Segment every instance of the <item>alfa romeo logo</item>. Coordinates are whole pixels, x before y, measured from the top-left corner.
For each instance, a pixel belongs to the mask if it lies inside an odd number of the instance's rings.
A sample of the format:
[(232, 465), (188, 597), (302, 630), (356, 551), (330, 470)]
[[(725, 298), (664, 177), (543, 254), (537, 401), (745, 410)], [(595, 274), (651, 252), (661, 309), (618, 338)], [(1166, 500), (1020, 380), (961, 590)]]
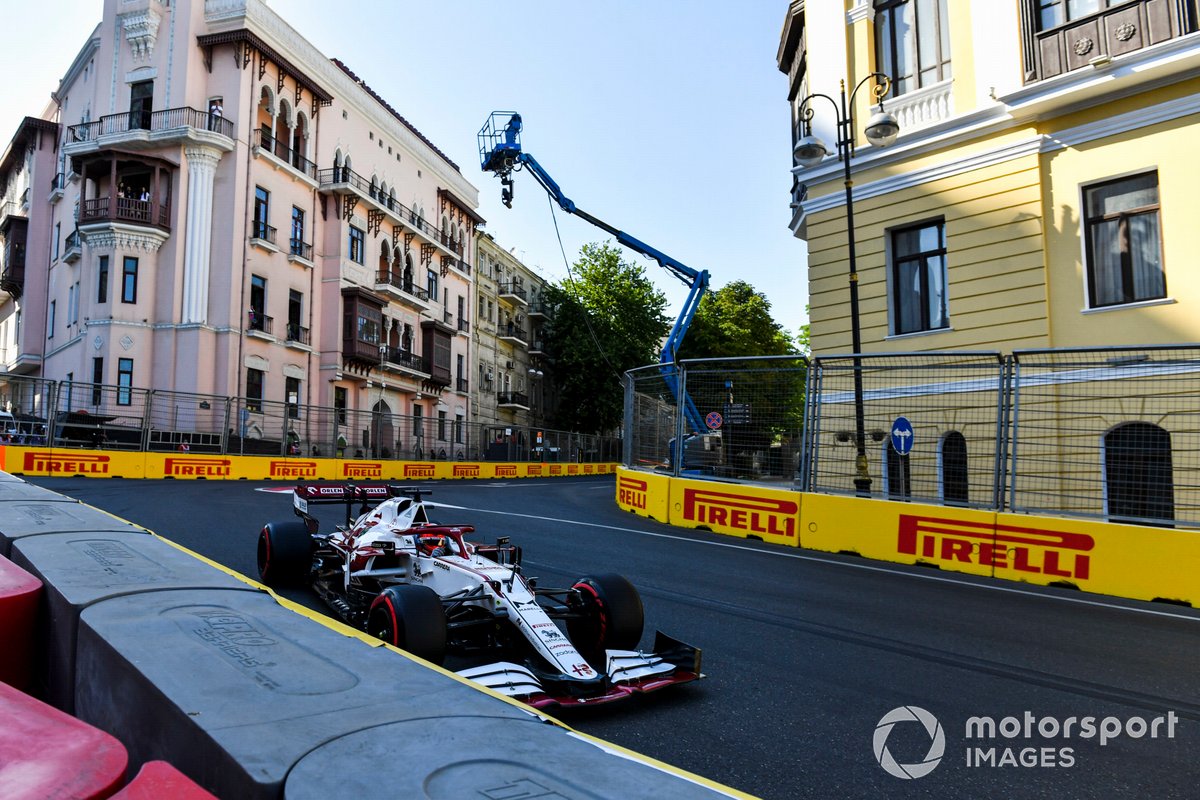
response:
[[(875, 730), (873, 740), (874, 755), (881, 767), (890, 774), (900, 779), (914, 779), (923, 777), (935, 769), (943, 756), (945, 748), (945, 737), (942, 727), (936, 717), (926, 710), (916, 706), (906, 706), (893, 709), (883, 716)], [(931, 740), (930, 748), (922, 761), (911, 764), (899, 764), (887, 748), (887, 740), (894, 726), (904, 722), (917, 722), (923, 725)]]

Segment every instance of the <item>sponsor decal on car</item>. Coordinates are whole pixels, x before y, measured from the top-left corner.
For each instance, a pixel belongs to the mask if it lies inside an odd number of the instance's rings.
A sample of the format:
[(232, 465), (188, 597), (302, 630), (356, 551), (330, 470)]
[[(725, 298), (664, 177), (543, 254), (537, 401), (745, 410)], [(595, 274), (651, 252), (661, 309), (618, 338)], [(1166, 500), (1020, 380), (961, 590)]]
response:
[(498, 464), (495, 468), (495, 475), (497, 478), (502, 477), (517, 477), (517, 468), (515, 464)]
[(476, 464), (453, 464), (452, 477), (479, 477), (481, 472), (480, 466)]
[(995, 524), (991, 522), (979, 522), (902, 514), (899, 518), (897, 553), (944, 561), (972, 563), (981, 566), (1068, 578), (1085, 579), (1090, 578), (1090, 551), (1094, 550), (1095, 540), (1087, 534)]
[(754, 533), (763, 533), (791, 538), (796, 535), (796, 515), (800, 509), (797, 502), (780, 498), (759, 497), (702, 489), (686, 488), (684, 492), (683, 513), (684, 519), (695, 522), (721, 526)]
[(403, 470), (403, 476), (407, 478), (435, 478), (435, 465), (430, 463), (414, 463), (412, 464), (405, 464)]
[(223, 458), (179, 458), (173, 457), (164, 459), (164, 471), (167, 476), (184, 477), (227, 477), (231, 475), (232, 467), (232, 460)]
[(318, 463), (311, 461), (293, 461), (271, 460), (269, 464), (269, 477), (290, 478), (315, 478), (317, 474)]
[(643, 510), (647, 509), (647, 501), (648, 481), (621, 476), (618, 480), (618, 503)]
[(109, 456), (93, 455), (80, 455), (54, 454), (38, 451), (33, 451), (25, 453), (24, 466), (25, 471), (39, 471), (53, 474), (60, 473), (101, 475), (109, 473), (110, 461)]
[(382, 464), (379, 462), (346, 461), (343, 465), (343, 477), (350, 478), (382, 478)]

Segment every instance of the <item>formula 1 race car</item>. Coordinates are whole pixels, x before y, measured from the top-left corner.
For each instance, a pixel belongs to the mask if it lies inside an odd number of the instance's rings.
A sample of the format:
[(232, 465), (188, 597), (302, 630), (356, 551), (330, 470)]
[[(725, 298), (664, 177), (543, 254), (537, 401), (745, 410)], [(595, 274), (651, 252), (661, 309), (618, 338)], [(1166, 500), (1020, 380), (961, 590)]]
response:
[[(473, 526), (434, 524), (427, 515), (431, 505), (421, 501), (429, 490), (383, 485), (304, 485), (293, 489), (293, 511), (300, 519), (267, 523), (258, 535), (257, 560), (260, 577), (266, 585), (309, 584), (343, 621), (440, 666), (448, 653), (477, 663), (457, 674), (536, 707), (593, 705), (700, 679), (701, 651), (658, 632), (652, 653), (636, 650), (643, 633), (643, 608), (636, 588), (620, 575), (604, 574), (581, 578), (569, 588), (544, 588), (523, 574), (521, 549), (504, 537), (489, 545), (467, 541)], [(331, 533), (319, 533), (319, 522), (309, 509), (315, 504), (346, 504), (346, 522)]]

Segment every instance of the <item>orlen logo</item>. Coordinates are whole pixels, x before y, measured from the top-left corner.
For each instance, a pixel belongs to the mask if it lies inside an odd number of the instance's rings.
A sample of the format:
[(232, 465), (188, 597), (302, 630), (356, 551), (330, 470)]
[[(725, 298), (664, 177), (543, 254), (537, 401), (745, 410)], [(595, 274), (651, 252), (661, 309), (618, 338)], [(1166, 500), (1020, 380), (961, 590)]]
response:
[(684, 493), (683, 513), (685, 519), (697, 522), (723, 526), (754, 533), (763, 533), (792, 538), (796, 533), (796, 516), (799, 510), (798, 502), (780, 499), (757, 497), (700, 489), (687, 488)]
[(343, 464), (343, 477), (352, 478), (382, 478), (382, 464), (378, 462), (360, 462), (348, 461)]
[(164, 462), (164, 471), (167, 476), (204, 478), (211, 477), (230, 477), (232, 460), (220, 458), (166, 458)]
[(502, 465), (496, 465), (495, 470), (495, 477), (517, 477), (517, 467), (513, 464), (506, 464)]
[(625, 477), (619, 477), (618, 482), (618, 503), (643, 510), (647, 509), (647, 495), (648, 481)]
[(526, 467), (526, 476), (539, 476), (543, 475), (543, 465), (539, 464), (528, 464)]
[(414, 464), (404, 464), (403, 476), (407, 478), (435, 478), (435, 464), (416, 463)]
[(53, 474), (59, 473), (100, 475), (109, 473), (109, 456), (93, 455), (78, 455), (56, 454), (34, 451), (25, 453), (24, 468), (26, 472), (37, 471)]
[(476, 464), (453, 464), (452, 477), (476, 478), (480, 476), (481, 472), (480, 466)]
[(272, 460), (269, 465), (269, 477), (290, 478), (315, 478), (317, 474), (317, 463), (312, 461), (282, 461)]
[(1015, 571), (1086, 580), (1090, 577), (1090, 556), (1086, 554), (1094, 548), (1095, 542), (1091, 536), (1084, 534), (941, 518), (900, 515), (897, 549), (899, 553), (946, 561), (969, 563)]

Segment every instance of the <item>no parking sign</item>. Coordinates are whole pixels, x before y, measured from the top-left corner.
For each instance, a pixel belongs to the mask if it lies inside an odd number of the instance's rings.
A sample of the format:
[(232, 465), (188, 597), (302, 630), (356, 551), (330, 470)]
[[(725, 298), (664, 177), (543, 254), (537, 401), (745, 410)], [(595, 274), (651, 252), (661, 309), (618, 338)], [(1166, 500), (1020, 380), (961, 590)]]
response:
[(716, 430), (722, 427), (723, 421), (723, 416), (718, 412), (714, 411), (707, 414), (705, 420), (707, 426), (712, 430)]

